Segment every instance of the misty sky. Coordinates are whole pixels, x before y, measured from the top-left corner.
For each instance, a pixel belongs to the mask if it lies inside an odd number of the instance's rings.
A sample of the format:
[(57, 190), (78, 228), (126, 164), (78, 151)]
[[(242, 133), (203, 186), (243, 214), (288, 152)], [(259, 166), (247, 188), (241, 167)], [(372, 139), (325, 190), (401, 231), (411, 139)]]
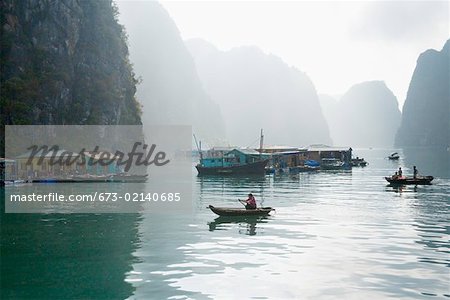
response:
[(353, 84), (369, 80), (384, 80), (397, 97), (401, 110), (418, 55), (427, 49), (432, 48), (440, 50), (450, 35), (449, 24), (449, 2), (393, 1), (314, 2), (302, 1), (279, 2), (275, 1), (234, 1), (228, 2), (210, 1), (188, 2), (162, 2), (178, 27), (183, 39), (202, 38), (214, 44), (220, 49), (224, 50), (243, 45), (255, 45), (267, 52), (279, 56), (286, 62), (307, 73), (315, 84), (318, 93), (337, 95), (345, 93)]

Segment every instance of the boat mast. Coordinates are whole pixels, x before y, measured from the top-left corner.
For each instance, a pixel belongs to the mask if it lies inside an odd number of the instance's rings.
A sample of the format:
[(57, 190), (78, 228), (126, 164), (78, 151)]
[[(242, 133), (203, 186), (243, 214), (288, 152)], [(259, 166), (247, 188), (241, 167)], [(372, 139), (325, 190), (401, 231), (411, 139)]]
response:
[(260, 140), (260, 154), (262, 154), (263, 148), (264, 135), (263, 134), (263, 129), (261, 129)]
[(201, 140), (200, 143), (200, 147), (199, 144), (197, 141), (195, 134), (193, 134), (194, 139), (198, 152), (199, 152), (200, 160), (202, 160), (202, 156), (201, 145)]

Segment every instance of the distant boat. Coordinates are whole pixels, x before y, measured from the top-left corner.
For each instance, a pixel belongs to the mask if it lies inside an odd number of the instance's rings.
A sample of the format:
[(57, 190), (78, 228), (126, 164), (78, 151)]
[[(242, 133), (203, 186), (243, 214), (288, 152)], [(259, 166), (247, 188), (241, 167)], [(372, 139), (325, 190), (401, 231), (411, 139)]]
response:
[(298, 166), (294, 168), (297, 173), (300, 172), (307, 172), (316, 171), (320, 170), (320, 163), (314, 160), (306, 160), (304, 163), (304, 165)]
[(400, 157), (398, 153), (396, 152), (393, 153), (389, 156), (388, 157), (389, 160), (398, 160)]
[(365, 158), (361, 158), (357, 157), (351, 159), (351, 163), (352, 167), (363, 167), (367, 166), (368, 163), (363, 159)]
[(415, 177), (406, 177), (404, 176), (400, 177), (393, 175), (395, 176), (385, 177), (385, 178), (390, 184), (407, 185), (426, 185), (431, 184), (431, 181), (435, 178), (432, 176), (422, 176), (414, 178)]
[(253, 209), (237, 208), (215, 207), (211, 205), (207, 206), (211, 211), (220, 216), (261, 216), (268, 215), (270, 212), (276, 210), (270, 207), (264, 207)]

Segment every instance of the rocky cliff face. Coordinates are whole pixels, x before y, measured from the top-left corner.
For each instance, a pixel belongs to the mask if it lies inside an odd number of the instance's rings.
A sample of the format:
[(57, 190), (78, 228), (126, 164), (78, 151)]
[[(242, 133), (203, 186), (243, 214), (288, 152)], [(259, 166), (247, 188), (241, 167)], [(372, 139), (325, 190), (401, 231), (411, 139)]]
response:
[(0, 55), (1, 71), (1, 125), (8, 124), (140, 124), (140, 108), (135, 98), (136, 82), (128, 58), (128, 50), (123, 29), (116, 20), (117, 12), (111, 0), (93, 1), (71, 0), (52, 1), (38, 0), (25, 0), (21, 1), (7, 0), (1, 2), (1, 51)]
[(210, 44), (201, 40), (189, 40), (187, 45), (195, 60), (198, 72), (206, 91), (220, 104), (225, 120), (228, 137), (232, 144), (247, 145), (258, 145), (253, 141), (258, 140), (260, 129), (264, 128), (267, 143), (274, 144), (283, 144), (301, 146), (317, 143), (331, 143), (326, 122), (322, 114), (315, 87), (307, 76), (297, 69), (290, 67), (279, 58), (273, 55), (268, 55), (255, 47), (244, 47), (236, 48), (226, 52), (220, 51)]
[(450, 147), (450, 89), (449, 85), (450, 81), (450, 40), (448, 40), (441, 51), (432, 50), (428, 50), (421, 54), (417, 60), (417, 64), (412, 77), (403, 109), (402, 121), (396, 137), (396, 146), (439, 146)]
[(394, 95), (382, 81), (371, 81), (362, 83), (352, 86), (342, 97), (339, 102), (328, 96), (321, 96), (321, 102), (323, 106), (326, 117), (330, 125), (331, 135), (335, 145), (343, 146), (378, 147), (389, 147), (393, 146), (395, 134), (399, 126), (401, 114), (398, 108), (398, 102)]
[(222, 115), (219, 106), (205, 93), (198, 77), (194, 62), (185, 45), (175, 24), (163, 7), (159, 3), (152, 1), (119, 2), (121, 21), (124, 25), (129, 36), (130, 50), (130, 56), (135, 68), (136, 73), (142, 81), (139, 85), (137, 95), (143, 106), (143, 114), (142, 118), (144, 125), (161, 124), (191, 124), (196, 135), (201, 139), (213, 145), (225, 137)]

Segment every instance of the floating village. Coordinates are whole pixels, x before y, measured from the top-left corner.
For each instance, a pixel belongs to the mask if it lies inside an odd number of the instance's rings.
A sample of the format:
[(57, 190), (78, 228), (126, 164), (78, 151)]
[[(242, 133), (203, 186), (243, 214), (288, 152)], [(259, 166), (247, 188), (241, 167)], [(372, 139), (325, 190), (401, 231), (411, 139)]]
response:
[[(78, 155), (67, 150), (61, 149), (56, 151), (51, 151), (45, 152), (41, 150), (39, 155), (32, 157), (29, 152), (20, 155), (13, 159), (9, 158), (0, 158), (0, 165), (2, 185), (14, 185), (26, 183), (55, 183), (88, 182), (143, 182), (147, 181), (148, 174), (130, 174), (126, 173), (121, 165), (118, 157), (114, 153), (106, 151), (86, 152), (82, 153), (83, 158), (68, 164), (67, 159)], [(108, 163), (102, 163), (106, 156), (108, 159)]]
[(262, 129), (261, 131), (259, 148), (214, 147), (206, 151), (202, 151), (201, 145), (194, 136), (197, 148), (199, 162), (196, 166), (199, 175), (212, 175), (267, 174), (294, 174), (302, 172), (307, 172), (323, 170), (330, 170), (349, 169), (353, 167), (364, 167), (368, 164), (363, 158), (353, 157), (352, 151), (352, 147), (332, 147), (325, 145), (314, 145), (304, 148), (284, 146), (264, 146), (264, 137)]
[[(198, 161), (195, 166), (199, 176), (208, 175), (238, 176), (245, 175), (297, 174), (303, 172), (315, 172), (323, 170), (346, 170), (356, 167), (366, 167), (368, 163), (365, 159), (353, 155), (352, 147), (333, 147), (325, 145), (311, 145), (305, 148), (285, 146), (264, 146), (264, 137), (262, 129), (261, 131), (259, 148), (219, 147), (214, 147), (207, 150), (201, 150), (201, 144), (193, 135), (198, 150), (183, 153)], [(50, 151), (39, 156), (30, 158), (30, 153), (25, 153), (13, 158), (0, 158), (1, 184), (5, 186), (27, 183), (113, 182), (146, 182), (149, 174), (132, 174), (125, 172), (120, 164), (120, 160), (114, 153), (107, 151), (84, 152), (82, 162), (72, 163), (54, 163), (55, 160), (62, 162), (70, 151), (61, 149), (57, 151)], [(391, 184), (430, 184), (433, 179), (433, 176), (411, 177), (406, 177), (401, 174), (396, 174), (384, 178)], [(396, 151), (386, 158), (392, 160), (398, 160), (400, 156)], [(109, 161), (108, 165), (100, 162), (106, 157)]]
[[(190, 156), (197, 162), (195, 166), (199, 175), (238, 175), (293, 174), (301, 172), (312, 172), (322, 170), (330, 170), (347, 169), (357, 166), (365, 167), (368, 163), (361, 157), (352, 158), (352, 147), (344, 147), (340, 148), (323, 145), (314, 145), (304, 148), (281, 146), (268, 146), (264, 147), (263, 142), (264, 136), (261, 130), (260, 148), (216, 147), (206, 150), (201, 150), (201, 145), (194, 136), (197, 146), (197, 150), (187, 152), (181, 155)], [(41, 151), (40, 155), (31, 156), (30, 151), (13, 158), (0, 158), (1, 177), (3, 185), (27, 183), (42, 183), (49, 182), (53, 183), (88, 182), (145, 182), (148, 176), (125, 173), (118, 159), (112, 151), (98, 151), (94, 152), (86, 151), (82, 153), (83, 159), (66, 164), (67, 159), (79, 155), (66, 150), (60, 149), (56, 151)], [(107, 165), (100, 162), (106, 157), (111, 160)]]

